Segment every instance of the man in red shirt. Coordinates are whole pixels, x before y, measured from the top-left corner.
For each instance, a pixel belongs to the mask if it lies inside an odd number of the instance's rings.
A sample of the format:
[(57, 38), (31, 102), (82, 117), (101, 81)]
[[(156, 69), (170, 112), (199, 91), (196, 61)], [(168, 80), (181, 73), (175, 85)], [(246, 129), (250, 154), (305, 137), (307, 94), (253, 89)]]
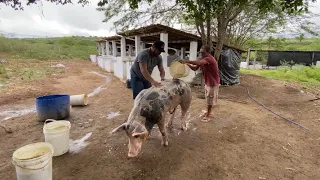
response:
[(192, 61), (188, 60), (179, 60), (180, 63), (187, 64), (192, 70), (197, 71), (200, 67), (202, 71), (205, 84), (205, 95), (207, 106), (207, 110), (204, 115), (204, 118), (200, 121), (204, 122), (208, 122), (210, 119), (211, 112), (212, 106), (216, 105), (217, 103), (218, 94), (220, 83), (220, 77), (218, 71), (219, 71), (217, 62), (215, 58), (210, 54), (210, 48), (205, 45), (201, 47), (200, 52), (201, 56), (201, 60), (197, 61), (197, 60)]

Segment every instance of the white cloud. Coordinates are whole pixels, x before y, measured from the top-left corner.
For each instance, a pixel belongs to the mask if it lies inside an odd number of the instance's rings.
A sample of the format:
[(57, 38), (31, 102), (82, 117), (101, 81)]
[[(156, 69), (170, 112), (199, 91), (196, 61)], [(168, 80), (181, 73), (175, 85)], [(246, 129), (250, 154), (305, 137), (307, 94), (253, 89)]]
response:
[[(0, 31), (22, 37), (29, 36), (45, 37), (46, 36), (69, 36), (73, 35), (90, 36), (110, 36), (116, 33), (109, 31), (113, 25), (112, 22), (105, 23), (101, 22), (104, 18), (104, 13), (96, 10), (98, 0), (91, 0), (89, 4), (83, 7), (78, 4), (58, 5), (44, 1), (43, 4), (32, 5), (30, 6), (25, 6), (24, 11), (17, 11), (8, 6), (0, 5)], [(320, 13), (320, 2), (318, 1), (312, 4), (311, 11), (315, 13)], [(312, 19), (316, 24), (320, 25), (320, 16)], [(22, 0), (23, 4), (25, 5), (26, 0)], [(174, 26), (179, 29), (180, 25)]]
[(0, 31), (21, 37), (28, 36), (34, 36), (38, 37), (49, 36), (69, 36), (73, 35), (92, 36), (107, 36), (116, 34), (110, 31), (110, 27), (112, 27), (112, 23), (103, 23), (104, 13), (96, 10), (98, 0), (91, 0), (90, 4), (83, 7), (79, 4), (57, 5), (55, 3), (43, 2), (43, 5), (39, 4), (29, 6), (25, 6), (24, 11), (17, 11), (8, 6), (1, 6), (0, 15)]

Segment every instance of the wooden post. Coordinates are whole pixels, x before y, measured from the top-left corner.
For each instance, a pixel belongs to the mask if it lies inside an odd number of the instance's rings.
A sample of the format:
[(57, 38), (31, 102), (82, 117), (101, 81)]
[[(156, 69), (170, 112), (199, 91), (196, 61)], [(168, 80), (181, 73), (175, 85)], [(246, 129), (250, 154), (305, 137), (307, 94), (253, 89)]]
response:
[(257, 57), (257, 50), (255, 50), (255, 54), (253, 66), (255, 70), (256, 61)]
[(131, 58), (132, 54), (132, 45), (129, 45), (128, 52), (129, 50), (128, 54)]
[(167, 67), (168, 51), (168, 33), (161, 33), (160, 36), (160, 40), (164, 42), (165, 43), (164, 48), (165, 52), (162, 52), (161, 54), (163, 61), (163, 67)]
[(140, 36), (135, 36), (135, 56), (136, 56), (140, 53), (141, 49), (141, 45), (139, 44), (141, 44), (141, 40)]
[(314, 52), (312, 52), (312, 64), (316, 65), (316, 62), (314, 62)]
[(247, 60), (246, 58), (247, 65), (247, 69), (249, 69), (249, 65), (250, 55), (250, 47), (248, 50)]
[(111, 54), (110, 51), (110, 42), (108, 41), (106, 41), (106, 55), (110, 55)]

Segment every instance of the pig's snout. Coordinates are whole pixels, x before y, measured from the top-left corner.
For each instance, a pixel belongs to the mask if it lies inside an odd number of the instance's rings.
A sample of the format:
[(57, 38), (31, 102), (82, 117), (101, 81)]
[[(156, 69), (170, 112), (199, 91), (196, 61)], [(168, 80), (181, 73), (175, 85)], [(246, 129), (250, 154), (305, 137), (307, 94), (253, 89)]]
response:
[(137, 149), (133, 151), (129, 151), (128, 156), (129, 157), (135, 157), (139, 154), (140, 150), (141, 149)]

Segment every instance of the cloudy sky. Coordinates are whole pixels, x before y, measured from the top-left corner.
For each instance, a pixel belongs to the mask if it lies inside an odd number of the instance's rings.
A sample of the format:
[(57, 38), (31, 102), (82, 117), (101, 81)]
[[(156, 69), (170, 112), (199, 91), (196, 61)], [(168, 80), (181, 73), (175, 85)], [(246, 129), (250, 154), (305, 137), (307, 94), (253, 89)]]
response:
[[(24, 11), (17, 11), (9, 7), (1, 5), (0, 14), (0, 31), (6, 34), (11, 33), (20, 36), (34, 36), (38, 37), (53, 36), (67, 36), (71, 35), (94, 36), (106, 36), (116, 34), (110, 31), (111, 23), (103, 23), (104, 15), (103, 13), (96, 10), (98, 0), (90, 0), (90, 4), (84, 7), (78, 4), (68, 5), (56, 5), (53, 3), (43, 2), (42, 8), (43, 14), (40, 7), (40, 3), (36, 5), (26, 6), (24, 7)], [(26, 2), (25, 0), (21, 2)]]
[[(84, 7), (78, 4), (68, 5), (56, 5), (53, 3), (43, 2), (42, 8), (43, 14), (39, 5), (25, 6), (24, 11), (16, 11), (10, 7), (7, 7), (1, 4), (0, 7), (0, 32), (8, 35), (9, 34), (19, 37), (30, 37), (63, 36), (77, 35), (86, 36), (106, 36), (113, 35), (116, 33), (109, 30), (113, 23), (103, 23), (104, 15), (103, 13), (96, 10), (98, 0), (90, 0), (90, 4)], [(311, 7), (312, 12), (320, 13), (320, 2), (318, 1)], [(315, 18), (313, 21), (320, 25), (320, 18)], [(22, 2), (26, 2), (26, 0), (22, 0)]]

